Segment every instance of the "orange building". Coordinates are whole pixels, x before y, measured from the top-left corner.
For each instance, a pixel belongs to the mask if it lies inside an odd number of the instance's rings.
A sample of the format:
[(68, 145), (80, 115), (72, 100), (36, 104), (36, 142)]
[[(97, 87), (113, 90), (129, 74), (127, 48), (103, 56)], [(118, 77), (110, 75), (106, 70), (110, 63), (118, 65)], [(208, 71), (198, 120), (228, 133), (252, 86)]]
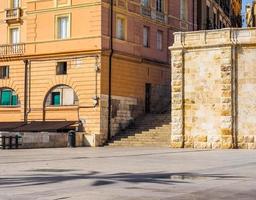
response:
[[(84, 132), (91, 146), (96, 146), (101, 144), (120, 130), (125, 128), (139, 116), (143, 115), (147, 112), (159, 112), (169, 108), (170, 100), (170, 76), (168, 47), (172, 42), (172, 32), (180, 30), (196, 30), (195, 23), (196, 18), (195, 7), (190, 1), (178, 0), (173, 1), (163, 0), (117, 0), (113, 1), (83, 0), (6, 0), (0, 2), (0, 121), (0, 131), (66, 131), (75, 127), (76, 131)], [(48, 122), (56, 122), (55, 126)], [(37, 122), (42, 122), (39, 127)]]

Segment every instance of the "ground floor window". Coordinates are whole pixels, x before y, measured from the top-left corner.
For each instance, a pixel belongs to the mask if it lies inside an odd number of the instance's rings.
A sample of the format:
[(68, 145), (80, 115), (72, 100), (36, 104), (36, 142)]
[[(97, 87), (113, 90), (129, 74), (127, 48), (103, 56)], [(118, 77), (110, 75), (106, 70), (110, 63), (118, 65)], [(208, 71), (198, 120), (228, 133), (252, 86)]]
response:
[(14, 106), (18, 105), (18, 97), (14, 91), (10, 89), (4, 89), (0, 90), (0, 106)]
[(49, 92), (47, 97), (46, 98), (46, 106), (63, 106), (74, 105), (78, 105), (78, 98), (75, 92), (71, 87), (63, 85), (62, 85), (54, 88)]

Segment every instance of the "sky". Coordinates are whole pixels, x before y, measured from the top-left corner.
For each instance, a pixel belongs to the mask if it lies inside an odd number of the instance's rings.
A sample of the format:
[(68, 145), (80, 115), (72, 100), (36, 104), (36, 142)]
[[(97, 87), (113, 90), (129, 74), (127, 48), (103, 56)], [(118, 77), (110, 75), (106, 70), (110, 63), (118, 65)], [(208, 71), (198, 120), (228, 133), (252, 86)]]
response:
[[(245, 8), (246, 4), (250, 3), (251, 4), (253, 0), (242, 0), (243, 3), (242, 8), (242, 15), (244, 20), (245, 14)], [(244, 23), (244, 25), (245, 25), (245, 24)]]

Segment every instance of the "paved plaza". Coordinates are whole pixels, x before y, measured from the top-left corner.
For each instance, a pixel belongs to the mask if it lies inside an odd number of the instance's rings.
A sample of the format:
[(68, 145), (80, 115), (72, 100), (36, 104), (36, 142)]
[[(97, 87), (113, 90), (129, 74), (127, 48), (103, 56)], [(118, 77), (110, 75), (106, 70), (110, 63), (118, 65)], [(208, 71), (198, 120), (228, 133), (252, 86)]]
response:
[(173, 200), (219, 200), (223, 199), (228, 200), (256, 200), (256, 152), (247, 150), (220, 150), (214, 151), (186, 149), (187, 150), (176, 150), (165, 148), (115, 148), (105, 147), (103, 148), (77, 148), (21, 150), (4, 151), (0, 149), (0, 200)]

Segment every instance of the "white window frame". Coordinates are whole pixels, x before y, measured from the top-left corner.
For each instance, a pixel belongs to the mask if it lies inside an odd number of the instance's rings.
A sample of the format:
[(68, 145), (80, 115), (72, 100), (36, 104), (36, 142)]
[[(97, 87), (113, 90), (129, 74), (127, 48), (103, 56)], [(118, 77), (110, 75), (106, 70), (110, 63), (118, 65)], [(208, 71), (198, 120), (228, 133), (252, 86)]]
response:
[(146, 26), (143, 26), (143, 45), (145, 48), (149, 48), (150, 46), (150, 27)]
[(187, 21), (188, 19), (188, 0), (180, 0), (180, 19), (184, 21)]
[[(126, 36), (127, 25), (126, 18), (124, 16), (118, 15), (116, 17), (116, 38), (120, 40), (126, 40), (126, 39), (127, 34)], [(118, 21), (119, 19), (123, 21), (123, 30), (121, 34), (120, 33)]]
[[(19, 44), (21, 41), (21, 33), (20, 29), (21, 31), (20, 27), (16, 26), (12, 26), (14, 27), (9, 27), (9, 32), (8, 30), (9, 34), (9, 38), (8, 41), (9, 39), (9, 44)], [(17, 42), (13, 42), (13, 35), (12, 30), (13, 30), (16, 29), (18, 30), (18, 34), (17, 37), (18, 35)]]
[(67, 0), (67, 3), (65, 4), (58, 4), (58, 0), (54, 0), (54, 6), (57, 7), (61, 7), (70, 6), (72, 2), (70, 1), (72, 0)]
[[(56, 15), (55, 18), (55, 38), (59, 40), (61, 40), (70, 39), (71, 37), (71, 15), (69, 12), (68, 14)], [(67, 36), (64, 38), (60, 37), (59, 23), (59, 19), (61, 18), (68, 18), (67, 31)]]
[(158, 50), (162, 51), (163, 49), (163, 39), (164, 35), (163, 31), (159, 30), (157, 30), (156, 40), (157, 40), (156, 44), (157, 46), (157, 50)]

